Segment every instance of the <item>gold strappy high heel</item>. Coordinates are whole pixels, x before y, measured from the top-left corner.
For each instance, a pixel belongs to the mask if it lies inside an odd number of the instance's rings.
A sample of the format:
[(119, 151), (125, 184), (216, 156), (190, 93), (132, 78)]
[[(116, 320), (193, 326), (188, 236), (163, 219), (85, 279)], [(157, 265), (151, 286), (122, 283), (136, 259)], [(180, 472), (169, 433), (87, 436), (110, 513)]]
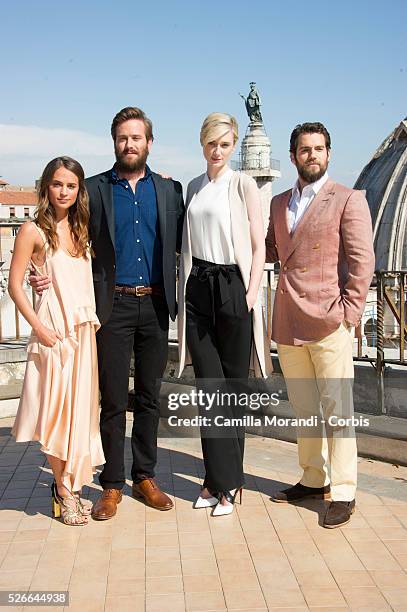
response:
[(73, 492), (73, 494), (77, 501), (79, 508), (79, 510), (83, 516), (90, 516), (92, 511), (93, 504), (88, 500), (85, 500), (89, 502), (85, 504), (81, 498), (80, 497), (80, 492)]
[[(65, 498), (59, 495), (55, 481), (54, 481), (51, 488), (52, 492), (52, 512), (55, 518), (62, 518), (64, 524), (72, 526), (81, 526), (87, 524), (87, 522), (79, 508), (79, 503), (74, 495)], [(75, 503), (75, 508), (69, 505), (68, 501), (73, 500)]]

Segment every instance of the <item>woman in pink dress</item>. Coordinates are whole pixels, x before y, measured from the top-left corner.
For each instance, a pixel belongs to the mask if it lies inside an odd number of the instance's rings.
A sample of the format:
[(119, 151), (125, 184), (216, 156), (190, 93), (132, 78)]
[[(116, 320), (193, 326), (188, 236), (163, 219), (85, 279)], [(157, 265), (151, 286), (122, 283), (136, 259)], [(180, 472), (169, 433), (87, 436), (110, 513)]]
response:
[[(82, 486), (92, 482), (95, 467), (105, 462), (99, 431), (99, 405), (96, 342), (95, 335), (100, 323), (96, 316), (88, 232), (89, 210), (83, 170), (78, 162), (68, 157), (59, 157), (49, 162), (44, 170), (38, 190), (39, 200), (34, 222), (27, 222), (22, 225), (16, 238), (9, 278), (9, 293), (21, 313), (33, 328), (27, 350), (27, 365), (19, 407), (12, 433), (21, 442), (36, 440), (41, 443), (41, 449), (46, 455), (55, 479), (52, 488), (53, 513), (68, 525), (82, 525), (87, 523), (91, 508), (81, 501), (79, 494)], [(23, 289), (23, 283), (27, 267), (31, 264), (39, 274), (50, 276), (52, 282), (39, 298), (34, 310)]]

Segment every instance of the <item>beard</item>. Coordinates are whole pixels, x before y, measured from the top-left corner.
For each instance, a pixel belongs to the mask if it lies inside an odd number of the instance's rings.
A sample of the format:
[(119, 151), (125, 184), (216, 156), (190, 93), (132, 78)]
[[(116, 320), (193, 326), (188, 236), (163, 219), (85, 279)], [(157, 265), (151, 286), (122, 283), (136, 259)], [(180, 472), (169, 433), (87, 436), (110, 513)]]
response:
[(139, 147), (139, 152), (137, 157), (132, 161), (126, 161), (126, 153), (119, 153), (115, 147), (116, 166), (119, 171), (126, 172), (136, 172), (144, 169), (145, 167), (149, 152), (147, 144), (143, 148)]
[(328, 165), (328, 160), (324, 163), (319, 163), (319, 170), (313, 169), (312, 170), (311, 166), (303, 165), (299, 164), (296, 159), (296, 167), (299, 175), (307, 184), (313, 183), (319, 180), (325, 173), (327, 169)]

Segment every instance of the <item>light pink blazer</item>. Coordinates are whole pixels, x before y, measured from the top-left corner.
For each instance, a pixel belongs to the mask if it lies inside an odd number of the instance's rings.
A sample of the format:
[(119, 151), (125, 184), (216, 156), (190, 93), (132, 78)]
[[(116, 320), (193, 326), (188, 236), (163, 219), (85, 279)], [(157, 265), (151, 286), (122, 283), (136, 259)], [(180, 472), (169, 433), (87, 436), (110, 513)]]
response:
[(293, 233), (288, 230), (287, 213), (292, 189), (274, 197), (271, 202), (269, 226), (266, 239), (266, 262), (280, 261), (281, 265), (273, 312), (272, 337), (275, 342), (288, 345), (298, 345), (319, 340), (333, 332), (344, 319), (356, 327), (360, 321), (374, 270), (375, 258), (373, 249), (371, 216), (364, 193), (346, 187), (328, 179), (306, 210)]

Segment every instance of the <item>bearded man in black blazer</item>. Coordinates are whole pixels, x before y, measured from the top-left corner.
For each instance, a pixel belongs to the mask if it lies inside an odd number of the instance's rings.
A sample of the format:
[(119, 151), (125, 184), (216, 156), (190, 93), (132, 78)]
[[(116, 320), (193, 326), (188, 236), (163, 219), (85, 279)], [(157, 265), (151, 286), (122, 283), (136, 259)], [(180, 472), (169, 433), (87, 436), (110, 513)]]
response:
[(176, 251), (180, 251), (184, 210), (181, 184), (152, 172), (146, 163), (153, 140), (152, 123), (140, 109), (127, 106), (114, 117), (111, 130), (115, 150), (116, 162), (112, 169), (87, 179), (86, 184), (90, 201), (90, 236), (94, 253), (93, 270), (97, 313), (102, 325), (97, 335), (101, 405), (100, 427), (106, 463), (99, 477), (104, 491), (92, 509), (92, 516), (97, 520), (110, 519), (116, 512), (125, 480), (124, 453), (130, 360), (134, 350), (134, 371), (135, 403), (131, 442), (133, 458), (132, 468), (133, 496), (144, 499), (147, 504), (160, 510), (170, 510), (173, 506), (171, 499), (160, 490), (154, 481), (154, 470), (157, 458), (157, 432), (159, 420), (159, 385), (167, 362), (169, 315), (173, 321), (176, 315)]

